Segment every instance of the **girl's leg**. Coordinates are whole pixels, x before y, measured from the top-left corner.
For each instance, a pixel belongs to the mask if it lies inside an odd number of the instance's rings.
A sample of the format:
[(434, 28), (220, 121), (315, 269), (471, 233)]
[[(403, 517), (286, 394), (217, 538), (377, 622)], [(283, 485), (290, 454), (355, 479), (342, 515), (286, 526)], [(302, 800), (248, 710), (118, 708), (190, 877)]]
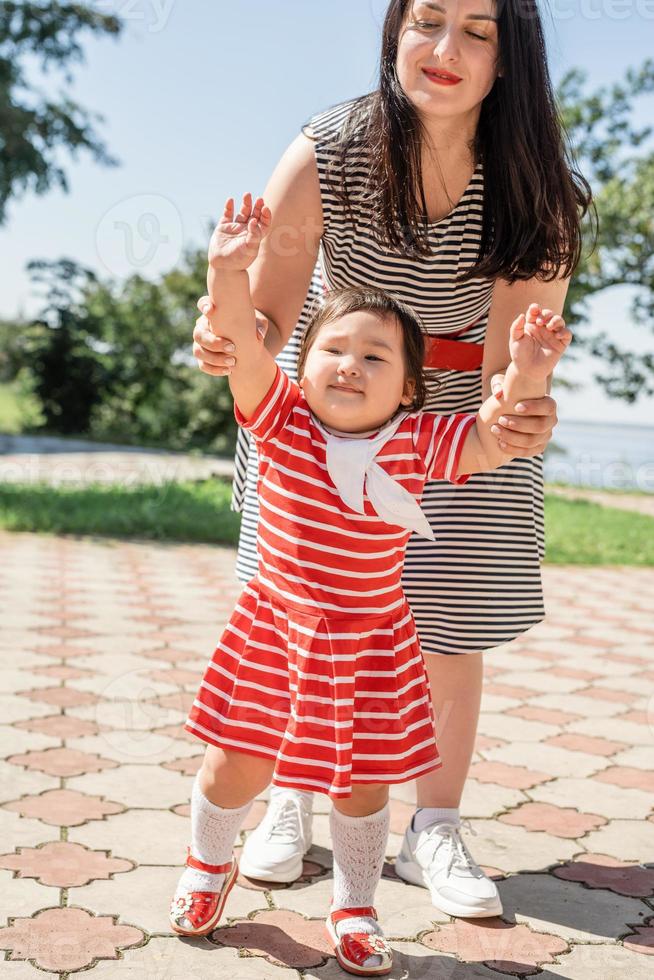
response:
[[(222, 865), (230, 861), (236, 836), (254, 798), (269, 784), (274, 767), (274, 761), (240, 753), (225, 751), (213, 746), (207, 746), (203, 763), (194, 781), (191, 804), (191, 856), (197, 861), (210, 865)], [(183, 873), (177, 887), (176, 895), (182, 892), (220, 892), (226, 878), (226, 874), (213, 874), (188, 866)], [(181, 920), (177, 923), (185, 929), (190, 925)]]
[[(382, 872), (389, 830), (388, 785), (355, 785), (350, 798), (335, 801), (330, 817), (330, 824), (334, 861), (334, 876), (332, 912), (352, 908), (364, 908), (374, 906), (375, 893)], [(370, 916), (351, 916), (334, 923), (336, 938), (341, 939), (349, 934), (364, 933), (370, 935), (384, 936), (378, 922)], [(367, 969), (379, 967), (385, 959), (382, 953), (372, 953), (360, 965)]]

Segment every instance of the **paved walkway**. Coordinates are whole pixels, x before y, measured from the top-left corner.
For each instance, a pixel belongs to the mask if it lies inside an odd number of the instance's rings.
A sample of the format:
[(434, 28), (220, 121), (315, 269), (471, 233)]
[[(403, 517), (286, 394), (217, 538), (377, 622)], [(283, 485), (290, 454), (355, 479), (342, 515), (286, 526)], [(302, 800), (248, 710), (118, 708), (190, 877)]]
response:
[[(331, 886), (327, 806), (318, 798), (314, 842), (298, 884), (266, 890), (242, 877), (230, 897), (225, 924), (204, 941), (182, 941), (169, 933), (166, 907), (176, 884), (189, 835), (188, 799), (203, 747), (179, 728), (207, 659), (236, 594), (232, 550), (201, 546), (174, 546), (0, 534), (1, 672), (0, 847), (0, 948), (2, 980), (35, 980), (50, 975), (126, 980), (336, 980), (343, 977), (324, 942), (322, 926)], [(393, 978), (476, 980), (515, 976), (649, 980), (654, 972), (654, 866), (644, 864), (654, 856), (653, 699), (653, 570), (545, 568), (549, 619), (520, 640), (489, 654), (480, 736), (463, 807), (476, 836), (469, 840), (476, 856), (498, 878), (505, 915), (492, 920), (451, 920), (431, 906), (427, 891), (399, 882), (392, 865), (412, 808), (411, 786), (394, 793), (388, 860), (378, 896), (379, 914), (397, 953)], [(251, 830), (265, 809), (259, 801), (246, 827)]]

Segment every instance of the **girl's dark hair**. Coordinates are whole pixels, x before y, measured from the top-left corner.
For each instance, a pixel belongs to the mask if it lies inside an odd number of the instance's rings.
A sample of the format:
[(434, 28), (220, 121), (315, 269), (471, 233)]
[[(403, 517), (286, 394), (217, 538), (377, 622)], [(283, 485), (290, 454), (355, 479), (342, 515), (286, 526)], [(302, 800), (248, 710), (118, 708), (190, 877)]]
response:
[[(563, 131), (548, 70), (544, 36), (536, 0), (497, 0), (499, 49), (498, 58), (502, 73), (483, 102), (474, 147), (475, 161), (483, 163), (484, 179), (483, 225), (478, 260), (460, 277), (460, 282), (475, 277), (513, 281), (538, 276), (545, 280), (571, 275), (580, 260), (582, 245), (581, 220), (592, 205), (591, 187), (575, 167)], [(366, 198), (378, 236), (410, 254), (430, 254), (427, 211), (423, 183), (421, 149), (425, 132), (417, 112), (401, 87), (396, 68), (400, 35), (414, 0), (391, 0), (384, 21), (379, 90), (358, 99), (335, 146), (338, 175), (333, 187), (351, 214), (351, 199), (346, 177), (348, 156), (353, 149), (364, 150), (369, 161)]]
[(419, 411), (424, 405), (427, 395), (423, 367), (425, 352), (424, 330), (419, 318), (411, 308), (387, 292), (372, 288), (350, 287), (328, 292), (313, 313), (303, 338), (298, 357), (297, 368), (298, 380), (303, 377), (307, 356), (322, 326), (355, 312), (370, 312), (382, 319), (389, 317), (395, 318), (402, 331), (405, 363), (405, 378), (415, 380), (414, 396), (408, 411)]

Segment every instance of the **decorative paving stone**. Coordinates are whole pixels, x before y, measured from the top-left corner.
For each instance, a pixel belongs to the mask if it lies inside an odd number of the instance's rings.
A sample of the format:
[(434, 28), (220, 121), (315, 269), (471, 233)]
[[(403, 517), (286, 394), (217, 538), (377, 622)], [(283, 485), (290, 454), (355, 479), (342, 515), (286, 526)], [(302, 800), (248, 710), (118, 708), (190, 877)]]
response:
[(77, 679), (89, 676), (92, 673), (88, 670), (76, 668), (66, 665), (52, 665), (36, 668), (34, 668), (29, 672), (46, 677), (53, 677), (62, 680), (70, 680)]
[(508, 825), (497, 820), (471, 820), (476, 835), (471, 843), (471, 848), (478, 863), (502, 870), (505, 874), (510, 872), (539, 871), (561, 862), (571, 860), (579, 851), (579, 845), (575, 842), (540, 831), (528, 831), (522, 827)]
[(35, 732), (62, 739), (74, 738), (96, 734), (99, 729), (94, 722), (82, 720), (69, 715), (57, 714), (38, 719), (32, 719), (16, 722), (15, 727), (31, 732)]
[(640, 861), (645, 857), (654, 854), (654, 817), (647, 820), (638, 819), (630, 820), (624, 820), (614, 819), (606, 826), (590, 834), (584, 840), (584, 845), (588, 848), (589, 852), (609, 855), (619, 860)]
[(468, 779), (465, 784), (461, 804), (461, 815), (466, 818), (488, 818), (526, 802), (529, 797), (522, 791), (480, 782), (474, 779)]
[(654, 771), (647, 771), (644, 769), (616, 766), (597, 774), (594, 778), (600, 781), (624, 788), (641, 790), (650, 793), (654, 793)]
[(149, 671), (147, 676), (153, 680), (171, 684), (174, 684), (183, 686), (192, 684), (198, 686), (201, 679), (200, 675), (195, 670), (187, 670), (180, 668), (173, 668), (171, 669), (162, 669)]
[(610, 757), (625, 748), (624, 744), (599, 737), (587, 736), (566, 732), (545, 740), (545, 744), (575, 752), (606, 757)]
[(40, 912), (31, 919), (16, 918), (10, 925), (0, 930), (0, 948), (10, 950), (10, 960), (31, 960), (43, 970), (62, 971), (78, 970), (91, 965), (98, 959), (119, 959), (119, 950), (143, 942), (145, 937), (142, 931), (131, 926), (117, 924), (116, 918), (108, 916), (93, 916), (83, 909), (69, 908), (54, 908)]
[(612, 945), (580, 945), (573, 947), (571, 953), (561, 958), (559, 963), (549, 965), (547, 976), (567, 980), (586, 980), (586, 978), (597, 978), (601, 980), (651, 980), (652, 976), (651, 963), (648, 959), (620, 946)]
[(635, 819), (647, 816), (652, 808), (652, 796), (638, 790), (626, 789), (599, 782), (596, 778), (584, 779), (566, 779), (562, 778), (532, 789), (529, 793), (535, 801), (550, 803), (558, 806), (575, 808), (580, 800), (584, 800), (584, 807), (590, 812), (609, 818), (618, 818), (626, 814)]
[(616, 940), (626, 932), (628, 923), (641, 923), (651, 911), (642, 901), (599, 889), (590, 892), (582, 884), (563, 880), (551, 874), (537, 874), (521, 873), (507, 878), (500, 886), (505, 919), (527, 924), (533, 929), (553, 933), (568, 942), (603, 943)]
[(654, 865), (645, 865), (617, 860), (609, 855), (595, 854), (585, 854), (559, 868), (552, 869), (555, 875), (564, 880), (580, 882), (593, 889), (607, 889), (617, 894), (631, 897), (646, 898), (654, 896)]
[(634, 929), (633, 933), (625, 937), (623, 943), (624, 947), (635, 952), (643, 954), (654, 955), (654, 927), (650, 926), (639, 926)]
[(139, 764), (124, 764), (117, 769), (77, 777), (69, 781), (70, 788), (88, 794), (104, 794), (128, 807), (157, 808), (168, 808), (178, 804), (181, 799), (188, 798), (190, 791), (189, 781), (179, 774), (170, 772), (158, 766)]
[(181, 864), (185, 859), (187, 846), (190, 842), (190, 822), (166, 810), (139, 810), (125, 811), (104, 821), (96, 821), (68, 830), (68, 840), (85, 846), (93, 850), (108, 851), (121, 857), (130, 859), (140, 865), (162, 865)]
[(200, 743), (197, 737), (186, 731), (180, 722), (180, 724), (162, 726), (162, 727), (153, 729), (153, 734), (158, 734), (165, 735), (178, 740), (187, 742), (197, 746)]
[(473, 763), (470, 769), (470, 776), (482, 783), (494, 783), (504, 787), (522, 790), (528, 790), (553, 778), (548, 774), (528, 769), (524, 767), (510, 765), (500, 762), (485, 762)]
[(125, 808), (118, 803), (108, 801), (99, 796), (92, 796), (67, 789), (49, 791), (37, 796), (27, 797), (4, 804), (5, 809), (19, 813), (23, 816), (36, 818), (47, 824), (57, 826), (78, 826), (89, 820), (99, 820), (108, 815), (122, 812)]
[(509, 710), (507, 714), (527, 720), (538, 721), (548, 724), (555, 725), (565, 725), (573, 721), (581, 719), (581, 715), (569, 712), (565, 712), (554, 709), (548, 709), (531, 705), (524, 705)]
[(10, 756), (30, 750), (43, 750), (49, 748), (57, 748), (60, 740), (38, 734), (26, 732), (12, 725), (0, 725), (0, 756), (7, 761)]
[(569, 950), (568, 944), (552, 934), (532, 932), (526, 925), (509, 924), (497, 918), (474, 922), (461, 919), (442, 927), (420, 938), (426, 947), (449, 953), (453, 953), (463, 962), (480, 962), (496, 970), (524, 976), (535, 973), (544, 964), (553, 962), (555, 957)]
[(40, 793), (57, 788), (61, 784), (58, 779), (43, 773), (30, 771), (13, 766), (7, 761), (0, 761), (0, 804), (4, 804), (23, 796)]
[(218, 945), (243, 949), (250, 955), (261, 956), (273, 965), (301, 969), (322, 965), (333, 952), (325, 936), (324, 920), (306, 920), (301, 915), (288, 911), (276, 910), (259, 912), (251, 919), (220, 928), (212, 934), (211, 940)]
[[(168, 917), (170, 904), (183, 869), (181, 864), (186, 852), (180, 856), (180, 865), (164, 867), (140, 866), (128, 874), (118, 875), (109, 881), (97, 881), (69, 892), (70, 904), (80, 905), (101, 915), (108, 909), (120, 909), (121, 918), (151, 933), (173, 936)], [(268, 904), (264, 895), (240, 887), (237, 883), (230, 893), (222, 922), (228, 924), (230, 920), (246, 918), (256, 911), (267, 908)]]
[(53, 748), (43, 751), (36, 751), (10, 757), (7, 761), (11, 764), (46, 773), (53, 776), (66, 777), (92, 772), (97, 772), (118, 766), (115, 762), (69, 748)]
[(93, 980), (227, 980), (298, 980), (298, 971), (272, 966), (262, 958), (241, 956), (232, 948), (216, 946), (207, 939), (182, 940), (172, 937), (152, 937), (147, 945), (124, 950), (120, 963), (99, 963), (93, 970)]
[(516, 742), (490, 750), (486, 754), (487, 761), (503, 763), (519, 767), (523, 761), (532, 758), (542, 771), (547, 772), (550, 777), (583, 777), (590, 776), (610, 766), (610, 761), (599, 756), (570, 751), (541, 742), (536, 750), (528, 743)]
[(511, 812), (500, 816), (499, 820), (505, 823), (517, 826), (522, 826), (531, 831), (545, 831), (559, 837), (576, 839), (593, 830), (607, 823), (605, 818), (592, 814), (580, 813), (576, 810), (557, 807), (550, 804), (532, 803), (527, 803)]
[(45, 655), (55, 659), (65, 659), (63, 660), (73, 659), (95, 653), (96, 651), (93, 647), (87, 646), (61, 643), (50, 646), (39, 647), (39, 654)]
[(203, 762), (204, 754), (185, 758), (176, 759), (170, 762), (164, 762), (162, 767), (171, 771), (178, 772), (186, 776), (195, 776), (201, 767)]
[(42, 702), (48, 705), (66, 708), (99, 703), (99, 698), (88, 692), (77, 691), (69, 687), (54, 687), (18, 692), (19, 696), (34, 702)]
[(489, 738), (483, 735), (478, 734), (475, 743), (475, 752), (478, 753), (506, 744), (503, 739)]
[(187, 661), (197, 659), (198, 652), (193, 650), (186, 650), (178, 648), (162, 647), (157, 647), (149, 650), (143, 650), (140, 655), (151, 660), (157, 660), (175, 665)]
[(18, 848), (17, 853), (0, 855), (0, 867), (18, 872), (18, 878), (35, 878), (42, 884), (66, 888), (85, 884), (95, 879), (108, 879), (114, 874), (132, 870), (136, 866), (132, 862), (121, 859), (108, 857), (108, 852), (91, 851), (77, 844), (60, 841), (51, 842), (36, 848)]
[(121, 764), (130, 763), (146, 763), (152, 765), (160, 765), (176, 757), (195, 756), (200, 744), (195, 738), (193, 745), (175, 740), (167, 736), (144, 730), (114, 729), (107, 729), (97, 736), (69, 740), (68, 746), (81, 752), (95, 753)]

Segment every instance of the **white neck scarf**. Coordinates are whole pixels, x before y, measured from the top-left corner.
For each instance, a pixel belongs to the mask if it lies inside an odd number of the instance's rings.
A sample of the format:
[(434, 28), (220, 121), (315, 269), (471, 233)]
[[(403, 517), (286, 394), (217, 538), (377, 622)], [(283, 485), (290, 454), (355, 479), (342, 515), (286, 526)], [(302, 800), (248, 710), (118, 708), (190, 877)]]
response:
[(432, 529), (421, 508), (409, 491), (389, 475), (375, 460), (382, 448), (393, 436), (408, 413), (404, 413), (392, 420), (372, 438), (350, 438), (330, 433), (313, 415), (314, 421), (326, 440), (326, 459), (328, 472), (344, 502), (355, 512), (364, 514), (364, 484), (373, 508), (380, 518), (389, 524), (403, 527), (433, 541), (435, 537)]

